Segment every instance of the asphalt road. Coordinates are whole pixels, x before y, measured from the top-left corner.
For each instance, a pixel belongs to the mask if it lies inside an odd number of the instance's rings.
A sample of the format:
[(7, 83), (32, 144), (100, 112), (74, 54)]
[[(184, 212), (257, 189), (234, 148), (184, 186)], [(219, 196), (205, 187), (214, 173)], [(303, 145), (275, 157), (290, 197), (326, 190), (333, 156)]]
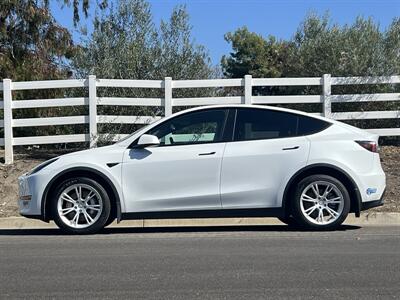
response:
[(347, 299), (351, 298), (366, 299), (389, 299), (400, 298), (400, 227), (364, 227), (346, 226), (335, 232), (306, 232), (290, 230), (285, 226), (253, 226), (249, 227), (180, 228), (148, 229), (110, 228), (95, 236), (64, 236), (54, 229), (34, 230), (0, 230), (0, 298), (102, 298), (119, 299), (123, 298), (138, 299), (219, 299), (312, 298)]

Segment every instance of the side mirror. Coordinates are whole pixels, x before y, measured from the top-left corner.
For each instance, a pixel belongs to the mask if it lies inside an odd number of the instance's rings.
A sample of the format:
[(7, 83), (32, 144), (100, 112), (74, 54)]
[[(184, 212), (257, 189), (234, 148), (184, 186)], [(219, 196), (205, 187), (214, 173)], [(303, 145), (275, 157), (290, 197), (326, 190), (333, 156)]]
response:
[(160, 144), (159, 140), (156, 136), (152, 135), (144, 134), (141, 136), (140, 137), (136, 146), (136, 148), (145, 148), (145, 147), (158, 145)]

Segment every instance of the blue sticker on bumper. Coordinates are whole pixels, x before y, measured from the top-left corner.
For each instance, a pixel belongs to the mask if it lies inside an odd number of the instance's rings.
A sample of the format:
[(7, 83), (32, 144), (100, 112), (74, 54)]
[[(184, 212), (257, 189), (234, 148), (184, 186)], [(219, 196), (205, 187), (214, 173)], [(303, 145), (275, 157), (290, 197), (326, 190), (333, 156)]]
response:
[(377, 192), (377, 188), (369, 188), (366, 190), (366, 194), (369, 195), (373, 194)]

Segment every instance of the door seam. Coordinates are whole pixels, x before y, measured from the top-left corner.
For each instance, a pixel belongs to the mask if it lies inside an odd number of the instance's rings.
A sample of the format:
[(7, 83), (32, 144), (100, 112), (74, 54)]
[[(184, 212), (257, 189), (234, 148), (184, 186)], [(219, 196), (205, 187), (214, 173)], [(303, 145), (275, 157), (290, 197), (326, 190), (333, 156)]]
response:
[(222, 185), (222, 170), (223, 164), (225, 153), (226, 147), (228, 143), (225, 143), (224, 148), (222, 152), (222, 154), (220, 166), (219, 184), (219, 192), (220, 206), (221, 210), (223, 208), (222, 197), (221, 189)]

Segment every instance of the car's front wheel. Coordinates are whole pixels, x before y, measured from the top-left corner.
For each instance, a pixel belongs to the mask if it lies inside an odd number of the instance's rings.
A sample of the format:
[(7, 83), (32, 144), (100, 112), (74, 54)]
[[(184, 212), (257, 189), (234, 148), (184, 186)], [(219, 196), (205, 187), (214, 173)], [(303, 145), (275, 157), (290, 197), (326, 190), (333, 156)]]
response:
[(52, 213), (55, 223), (64, 231), (68, 233), (85, 234), (95, 233), (104, 227), (110, 215), (110, 201), (107, 192), (99, 183), (92, 179), (83, 177), (67, 179), (56, 188), (55, 197), (52, 203)]
[(350, 210), (350, 199), (349, 194), (345, 186), (337, 179), (331, 176), (325, 175), (312, 175), (305, 178), (298, 183), (294, 197), (293, 210), (294, 217), (299, 224), (306, 228), (328, 230), (336, 228), (344, 222)]

